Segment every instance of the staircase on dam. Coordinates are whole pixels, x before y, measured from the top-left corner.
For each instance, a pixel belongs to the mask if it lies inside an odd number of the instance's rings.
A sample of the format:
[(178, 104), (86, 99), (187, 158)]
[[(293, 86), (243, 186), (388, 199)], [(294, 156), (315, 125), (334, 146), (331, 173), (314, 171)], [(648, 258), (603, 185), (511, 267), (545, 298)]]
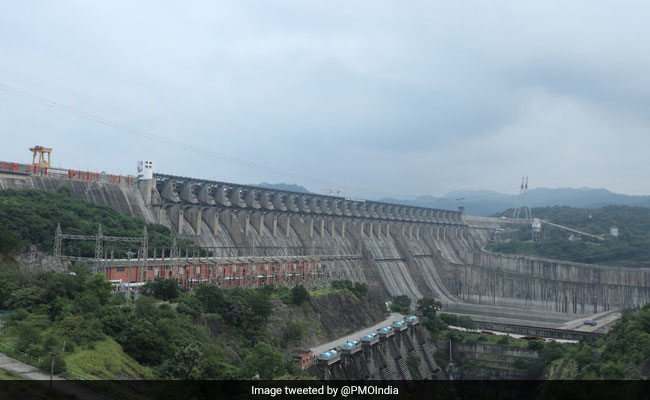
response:
[(411, 380), (413, 379), (409, 370), (407, 366), (406, 360), (402, 357), (399, 357), (396, 361), (398, 366), (401, 377), (405, 380)]
[(392, 373), (388, 367), (384, 367), (380, 369), (380, 376), (382, 380), (393, 380), (393, 376)]

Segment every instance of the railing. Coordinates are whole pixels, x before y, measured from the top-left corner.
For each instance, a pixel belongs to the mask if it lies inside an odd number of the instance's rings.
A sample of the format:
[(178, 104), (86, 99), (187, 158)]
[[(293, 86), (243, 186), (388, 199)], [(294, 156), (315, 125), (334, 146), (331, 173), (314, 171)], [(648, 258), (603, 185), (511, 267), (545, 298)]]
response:
[[(24, 352), (18, 350), (1, 341), (0, 342), (0, 347), (6, 349), (7, 351), (0, 351), (0, 352), (5, 353), (19, 360), (27, 363), (38, 368), (39, 368), (43, 361), (43, 359), (28, 354)], [(64, 377), (73, 377), (73, 379), (82, 380), (91, 380), (91, 378), (75, 372), (68, 370), (64, 369), (62, 374), (59, 374)]]
[(125, 176), (87, 171), (49, 167), (41, 167), (37, 165), (26, 164), (4, 161), (0, 161), (0, 172), (28, 176), (32, 175), (41, 176), (46, 176), (62, 178), (66, 178), (70, 180), (74, 180), (90, 182), (100, 182), (125, 185), (129, 186), (137, 184), (137, 178), (129, 175)]

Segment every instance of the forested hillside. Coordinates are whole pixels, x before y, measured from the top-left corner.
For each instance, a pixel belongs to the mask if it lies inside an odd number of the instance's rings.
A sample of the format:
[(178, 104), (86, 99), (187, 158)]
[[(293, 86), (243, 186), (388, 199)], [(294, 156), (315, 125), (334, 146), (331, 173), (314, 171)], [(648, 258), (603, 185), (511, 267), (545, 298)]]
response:
[[(60, 223), (64, 233), (71, 234), (96, 235), (101, 223), (104, 235), (141, 237), (146, 224), (148, 231), (150, 249), (157, 247), (169, 248), (172, 242), (172, 232), (165, 226), (147, 223), (142, 219), (121, 214), (112, 208), (84, 201), (70, 197), (64, 189), (55, 194), (44, 191), (29, 190), (25, 191), (0, 191), (0, 255), (7, 255), (21, 251), (31, 244), (46, 252), (52, 252), (56, 227)], [(65, 245), (66, 255), (94, 257), (94, 242), (69, 241)], [(123, 245), (113, 242), (107, 245), (107, 250), (114, 250), (116, 258), (129, 249), (129, 244)], [(194, 247), (193, 242), (186, 240), (179, 240), (178, 247)], [(136, 247), (131, 249), (137, 251)]]
[(577, 346), (566, 352), (563, 357), (546, 365), (546, 377), (552, 379), (647, 379), (650, 373), (650, 305), (645, 305), (642, 310), (636, 312), (625, 310), (622, 317), (606, 335), (594, 337), (583, 341)]
[[(6, 310), (0, 330), (0, 350), (18, 358), (22, 352), (41, 360), (42, 367), (49, 367), (54, 356), (56, 372), (72, 371), (93, 379), (202, 379), (299, 377), (304, 374), (296, 369), (290, 350), (308, 340), (319, 342), (333, 339), (331, 335), (345, 334), (383, 318), (384, 304), (370, 295), (365, 284), (337, 281), (330, 287), (310, 291), (301, 285), (292, 288), (267, 286), (259, 288), (222, 290), (214, 286), (202, 286), (192, 292), (181, 289), (175, 279), (150, 281), (134, 301), (117, 292), (102, 274), (93, 275), (87, 265), (78, 262), (65, 272), (24, 270), (14, 257), (28, 245), (37, 245), (42, 251), (51, 252), (57, 222), (68, 233), (95, 235), (100, 223), (106, 235), (140, 237), (146, 224), (151, 248), (171, 245), (172, 234), (168, 228), (121, 214), (111, 208), (73, 199), (64, 192), (53, 194), (41, 191), (0, 191), (0, 310)], [(337, 315), (342, 307), (350, 304), (366, 313), (350, 321), (324, 319), (317, 313)], [(72, 255), (94, 256), (94, 244), (92, 240), (84, 245), (68, 244), (66, 251)], [(190, 240), (179, 241), (180, 247), (194, 245)]]
[[(531, 255), (577, 262), (634, 267), (650, 267), (650, 209), (643, 207), (617, 206), (608, 206), (595, 209), (587, 209), (567, 207), (548, 207), (531, 209), (533, 216), (589, 233), (603, 236), (605, 240), (601, 241), (576, 237), (569, 232), (544, 225), (548, 239), (538, 242), (532, 242), (530, 226), (519, 232), (510, 233), (508, 242), (494, 242), (487, 245), (487, 250), (504, 253)], [(620, 233), (618, 237), (610, 236), (610, 227), (617, 227)], [(507, 210), (495, 216), (512, 216), (512, 210)]]

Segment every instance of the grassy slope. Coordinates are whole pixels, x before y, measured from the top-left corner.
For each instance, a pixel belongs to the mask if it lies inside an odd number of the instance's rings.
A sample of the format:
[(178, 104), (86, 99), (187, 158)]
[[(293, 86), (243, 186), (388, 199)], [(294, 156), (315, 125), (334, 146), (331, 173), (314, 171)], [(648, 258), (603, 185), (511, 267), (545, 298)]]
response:
[(124, 353), (121, 346), (111, 338), (107, 337), (105, 341), (95, 343), (92, 349), (80, 349), (71, 354), (66, 357), (66, 361), (67, 369), (95, 379), (117, 380), (124, 379), (153, 379), (154, 375), (150, 368), (141, 365), (131, 357)]
[(21, 380), (22, 378), (17, 374), (13, 372), (2, 369), (0, 369), (0, 380)]
[[(95, 342), (91, 348), (87, 348), (75, 347), (73, 352), (66, 355), (65, 359), (66, 363), (66, 369), (75, 373), (94, 379), (114, 380), (125, 379), (153, 379), (154, 375), (150, 368), (141, 365), (131, 357), (124, 353), (121, 346), (110, 337), (106, 336), (104, 341)], [(9, 327), (3, 331), (0, 340), (10, 346), (16, 348), (17, 342), (16, 331), (14, 327)], [(27, 362), (30, 360), (22, 360)]]

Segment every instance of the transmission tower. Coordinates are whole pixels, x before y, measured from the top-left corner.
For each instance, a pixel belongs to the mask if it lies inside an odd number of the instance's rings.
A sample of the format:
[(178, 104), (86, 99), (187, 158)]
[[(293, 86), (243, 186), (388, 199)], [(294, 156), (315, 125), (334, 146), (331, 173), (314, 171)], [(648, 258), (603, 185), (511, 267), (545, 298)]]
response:
[(62, 244), (62, 231), (60, 223), (58, 223), (55, 234), (54, 249), (54, 256), (56, 257), (60, 257), (62, 253), (62, 248), (61, 250)]
[(532, 219), (532, 213), (528, 203), (527, 197), (528, 187), (528, 177), (522, 177), (520, 192), (518, 198), (517, 205), (513, 213), (513, 218), (519, 218), (523, 208), (523, 219)]
[(98, 231), (96, 238), (95, 253), (95, 261), (97, 266), (102, 258), (103, 252), (103, 247), (104, 237), (102, 229), (101, 224), (99, 224)]

